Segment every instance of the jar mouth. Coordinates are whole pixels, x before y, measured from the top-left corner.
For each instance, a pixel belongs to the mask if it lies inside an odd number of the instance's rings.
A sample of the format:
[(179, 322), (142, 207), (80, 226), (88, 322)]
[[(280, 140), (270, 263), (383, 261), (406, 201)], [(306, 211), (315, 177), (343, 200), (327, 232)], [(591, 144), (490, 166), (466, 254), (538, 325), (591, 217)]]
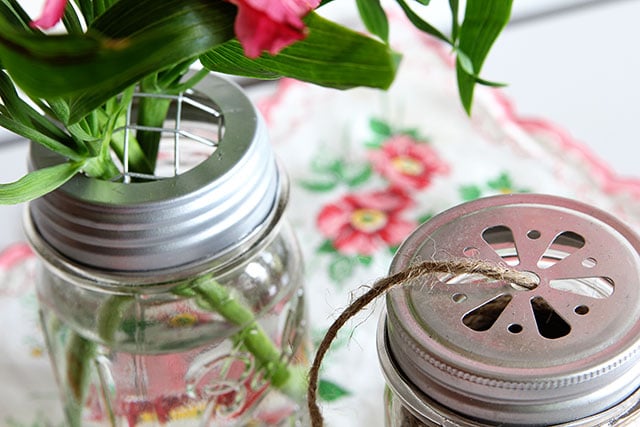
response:
[[(243, 91), (233, 83), (214, 75), (209, 75), (193, 88), (199, 97), (207, 98), (218, 106), (221, 117), (209, 118), (224, 121), (224, 131), (213, 154), (188, 171), (167, 178), (142, 182), (113, 182), (77, 176), (59, 189), (30, 203), (31, 240), (37, 248), (48, 246), (69, 261), (107, 274), (143, 276), (152, 272), (165, 272), (225, 256), (252, 239), (286, 202), (287, 190), (286, 178), (278, 166), (269, 142), (265, 123)], [(31, 168), (39, 168), (60, 162), (60, 158), (32, 142)], [(201, 122), (209, 126), (207, 117), (184, 108), (177, 122)]]
[(611, 408), (631, 395), (640, 385), (640, 240), (631, 229), (607, 213), (577, 202), (551, 196), (529, 194), (491, 197), (467, 203), (442, 213), (418, 228), (399, 248), (391, 268), (393, 274), (420, 260), (475, 259), (506, 265), (537, 278), (537, 286), (522, 288), (503, 280), (490, 280), (474, 275), (453, 276), (435, 275), (425, 276), (417, 286), (406, 286), (392, 290), (387, 295), (387, 321), (389, 350), (399, 370), (417, 389), (451, 410), (471, 418), (516, 425), (550, 425), (584, 418)]

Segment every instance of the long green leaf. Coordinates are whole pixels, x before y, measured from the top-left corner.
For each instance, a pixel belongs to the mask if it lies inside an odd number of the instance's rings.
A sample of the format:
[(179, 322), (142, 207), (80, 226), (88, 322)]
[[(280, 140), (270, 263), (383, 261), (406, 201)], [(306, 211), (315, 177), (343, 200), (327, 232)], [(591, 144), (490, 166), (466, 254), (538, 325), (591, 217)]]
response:
[(66, 182), (82, 169), (83, 162), (66, 162), (61, 164), (31, 172), (14, 182), (4, 184), (0, 184), (0, 204), (16, 204), (32, 200), (50, 192), (54, 190)]
[(380, 3), (380, 0), (355, 0), (361, 17), (368, 31), (377, 36), (384, 41), (388, 43), (389, 31), (389, 23), (385, 12)]
[(30, 16), (24, 10), (21, 5), (17, 0), (0, 0), (0, 14), (9, 20), (13, 24), (17, 27), (20, 27), (27, 31), (31, 32), (36, 31), (29, 27), (29, 23), (31, 20)]
[[(456, 65), (459, 94), (465, 110), (470, 113), (472, 105), (475, 85), (478, 81), (478, 76), (491, 47), (509, 19), (511, 11), (512, 0), (493, 0), (488, 2), (479, 0), (467, 0), (464, 19), (459, 29), (459, 38), (458, 49), (463, 52), (472, 64), (463, 64), (459, 57)], [(467, 72), (471, 65), (473, 73)]]
[(87, 25), (91, 25), (94, 19), (95, 15), (94, 11), (93, 0), (72, 0), (80, 11), (85, 20)]
[(222, 0), (120, 0), (95, 21), (86, 34), (49, 36), (20, 32), (0, 18), (0, 59), (14, 80), (31, 96), (46, 97), (69, 97), (70, 114), (69, 123), (75, 122), (110, 98), (145, 76), (174, 64), (199, 55), (212, 47), (233, 37), (233, 21), (236, 11), (236, 7)]
[(459, 11), (459, 0), (449, 0), (449, 6), (451, 14), (451, 36), (453, 40), (457, 40), (458, 36), (459, 28), (459, 17), (458, 19)]
[(306, 38), (286, 48), (276, 56), (265, 54), (254, 60), (246, 58), (237, 40), (232, 40), (211, 50), (199, 59), (207, 69), (255, 78), (270, 79), (285, 76), (333, 88), (347, 88), (357, 86), (366, 86), (387, 89), (393, 81), (400, 57), (385, 44), (322, 18), (313, 12), (304, 19), (309, 31)]
[(439, 30), (435, 27), (422, 19), (404, 0), (397, 0), (397, 2), (401, 7), (409, 20), (415, 27), (424, 32), (445, 42), (445, 43), (452, 44), (451, 40)]

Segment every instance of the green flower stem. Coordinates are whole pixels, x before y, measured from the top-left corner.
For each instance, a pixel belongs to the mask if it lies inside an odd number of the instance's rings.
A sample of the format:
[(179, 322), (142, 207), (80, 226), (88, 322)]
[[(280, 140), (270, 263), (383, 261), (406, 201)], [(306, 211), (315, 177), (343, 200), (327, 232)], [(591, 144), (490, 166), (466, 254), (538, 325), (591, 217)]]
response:
[[(165, 98), (154, 98), (142, 97), (138, 106), (138, 124), (143, 126), (154, 127), (162, 127), (171, 103), (171, 99)], [(150, 174), (154, 172), (158, 152), (161, 133), (154, 131), (138, 130), (136, 133), (136, 138), (141, 148), (148, 163), (149, 170), (133, 170), (136, 172)]]
[(199, 280), (189, 289), (194, 292), (203, 306), (218, 313), (232, 323), (242, 328), (235, 336), (236, 340), (244, 345), (253, 355), (258, 363), (266, 372), (265, 376), (275, 388), (283, 388), (290, 376), (288, 365), (280, 360), (280, 352), (257, 322), (252, 311), (233, 298), (228, 289), (211, 278), (204, 278)]
[[(254, 313), (231, 295), (228, 289), (209, 277), (204, 277), (184, 286), (174, 289), (173, 293), (180, 296), (195, 298), (200, 306), (210, 311), (218, 313), (227, 320), (241, 328), (232, 338), (235, 343), (243, 345), (254, 357), (259, 367), (265, 371), (265, 379), (273, 386), (289, 396), (296, 398), (303, 395), (306, 388), (306, 369), (291, 367), (281, 360), (280, 351), (262, 328), (256, 321)], [(68, 416), (71, 427), (81, 427), (82, 411), (93, 358), (96, 352), (97, 344), (72, 331), (67, 348), (67, 378), (70, 385), (70, 404), (68, 410)], [(116, 332), (120, 326), (125, 311), (133, 300), (132, 296), (122, 295), (114, 295), (106, 300), (100, 309), (97, 318), (97, 328), (100, 339), (106, 343), (113, 342)]]
[(133, 299), (132, 297), (124, 295), (115, 295), (110, 297), (109, 297), (101, 307), (97, 319), (97, 328), (100, 339), (107, 343), (113, 342), (117, 330), (121, 323), (125, 311), (128, 305)]
[(67, 406), (67, 416), (71, 427), (82, 427), (82, 413), (90, 375), (91, 365), (91, 361), (95, 355), (96, 347), (95, 343), (86, 339), (79, 334), (71, 331), (71, 335), (67, 345), (66, 356), (67, 359), (66, 368), (67, 381), (70, 387), (69, 394), (70, 402)]

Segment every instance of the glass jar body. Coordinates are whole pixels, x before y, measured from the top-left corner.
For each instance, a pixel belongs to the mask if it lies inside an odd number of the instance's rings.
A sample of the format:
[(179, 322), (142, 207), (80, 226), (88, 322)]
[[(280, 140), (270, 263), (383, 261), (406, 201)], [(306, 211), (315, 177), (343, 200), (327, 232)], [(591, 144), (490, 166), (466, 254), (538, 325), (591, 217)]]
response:
[[(493, 424), (471, 420), (452, 413), (432, 402), (427, 411), (430, 415), (430, 419), (420, 414), (416, 414), (407, 407), (405, 402), (387, 386), (384, 391), (385, 413), (385, 427), (486, 427), (505, 426), (505, 424)], [(633, 427), (640, 424), (640, 391), (638, 391), (618, 407), (589, 418), (546, 427)]]
[(105, 281), (78, 266), (46, 256), (39, 272), (37, 288), (43, 326), (69, 426), (176, 426), (189, 425), (212, 426), (279, 426), (304, 425), (300, 408), (303, 394), (308, 350), (300, 257), (294, 236), (285, 224), (281, 224), (251, 247), (236, 251), (222, 266), (207, 265), (185, 277), (158, 277), (157, 284), (145, 278), (144, 284), (136, 283), (136, 276), (123, 278), (122, 283), (114, 282), (112, 275)]

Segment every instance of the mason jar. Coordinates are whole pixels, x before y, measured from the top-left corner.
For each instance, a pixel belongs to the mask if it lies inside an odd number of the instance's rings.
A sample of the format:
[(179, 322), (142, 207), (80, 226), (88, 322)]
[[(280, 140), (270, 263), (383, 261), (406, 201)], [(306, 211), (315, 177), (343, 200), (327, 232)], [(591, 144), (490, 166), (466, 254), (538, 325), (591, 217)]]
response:
[(385, 395), (386, 427), (433, 426), (546, 426), (583, 427), (640, 425), (640, 239), (629, 227), (608, 213), (579, 202), (553, 196), (528, 194), (491, 197), (463, 204), (443, 212), (419, 227), (400, 247), (389, 270), (393, 273), (425, 260), (472, 259), (510, 267), (532, 278), (537, 285), (525, 288), (505, 280), (492, 280), (477, 274), (431, 274), (387, 293), (386, 309), (379, 322), (377, 342), (379, 358), (387, 386)]
[[(116, 182), (95, 180), (79, 175), (59, 189), (31, 203), (25, 221), (29, 239), (41, 261), (37, 281), (42, 325), (69, 426), (305, 426), (303, 406), (308, 346), (301, 259), (296, 239), (284, 216), (287, 199), (287, 179), (273, 156), (264, 122), (241, 89), (223, 79), (209, 75), (190, 92), (171, 97), (170, 120), (156, 130), (169, 139), (167, 148), (162, 148), (157, 175), (147, 177), (128, 174), (125, 166), (122, 178)], [(36, 169), (61, 161), (38, 146), (32, 144), (31, 167)], [(132, 123), (124, 132), (136, 128)]]

